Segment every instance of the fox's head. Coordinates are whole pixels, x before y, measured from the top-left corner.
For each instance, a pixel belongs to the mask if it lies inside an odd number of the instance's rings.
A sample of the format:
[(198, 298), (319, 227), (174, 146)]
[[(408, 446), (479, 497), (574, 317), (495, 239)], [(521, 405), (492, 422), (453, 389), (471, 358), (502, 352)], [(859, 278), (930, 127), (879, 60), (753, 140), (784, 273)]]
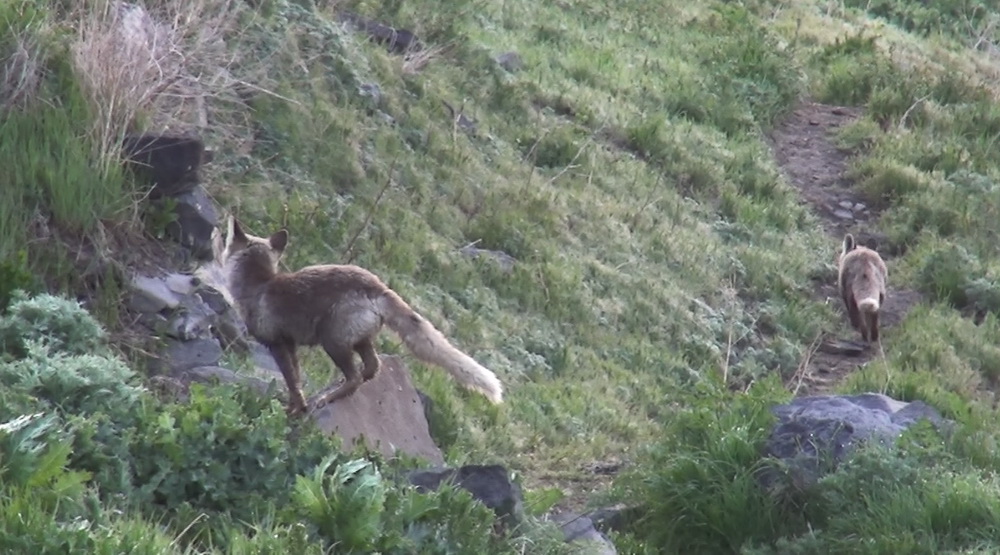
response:
[(280, 259), (288, 243), (288, 231), (283, 229), (266, 238), (258, 237), (244, 232), (240, 224), (235, 218), (231, 218), (229, 222), (230, 229), (227, 238), (224, 251), (221, 258), (224, 265), (228, 266), (235, 262), (246, 261), (257, 264), (266, 264), (272, 271), (277, 272)]

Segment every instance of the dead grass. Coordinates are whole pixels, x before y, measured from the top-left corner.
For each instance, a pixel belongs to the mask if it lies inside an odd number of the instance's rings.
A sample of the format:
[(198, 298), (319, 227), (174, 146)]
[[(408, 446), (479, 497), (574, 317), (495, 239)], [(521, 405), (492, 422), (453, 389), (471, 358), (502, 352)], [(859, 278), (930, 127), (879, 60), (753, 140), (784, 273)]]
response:
[(232, 100), (234, 80), (228, 69), (233, 62), (233, 54), (227, 52), (226, 37), (235, 31), (236, 5), (230, 0), (168, 0), (152, 3), (149, 11), (137, 5), (105, 0), (89, 0), (80, 3), (70, 17), (77, 34), (71, 49), (75, 73), (92, 110), (97, 158), (104, 164), (118, 163), (122, 138), (129, 132), (188, 133), (206, 128), (210, 121), (208, 102), (213, 99)]
[(16, 36), (12, 37), (12, 48), (0, 71), (0, 112), (15, 109), (23, 109), (29, 101), (36, 97), (42, 81), (43, 73), (43, 53), (36, 36), (33, 32), (25, 31)]

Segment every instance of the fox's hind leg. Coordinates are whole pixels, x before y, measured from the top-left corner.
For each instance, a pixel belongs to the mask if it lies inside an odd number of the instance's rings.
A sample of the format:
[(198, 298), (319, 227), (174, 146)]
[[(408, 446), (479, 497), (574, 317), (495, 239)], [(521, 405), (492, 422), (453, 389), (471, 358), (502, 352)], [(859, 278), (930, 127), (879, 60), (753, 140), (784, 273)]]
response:
[(315, 410), (327, 404), (350, 395), (364, 382), (362, 375), (354, 365), (353, 352), (350, 348), (344, 348), (338, 345), (324, 345), (324, 349), (335, 364), (343, 373), (345, 377), (345, 382), (338, 387), (331, 386), (316, 395), (311, 403), (310, 410)]
[(380, 362), (372, 340), (368, 338), (357, 343), (354, 348), (361, 358), (363, 363), (362, 375), (364, 381), (368, 381), (374, 378), (378, 372), (380, 367)]

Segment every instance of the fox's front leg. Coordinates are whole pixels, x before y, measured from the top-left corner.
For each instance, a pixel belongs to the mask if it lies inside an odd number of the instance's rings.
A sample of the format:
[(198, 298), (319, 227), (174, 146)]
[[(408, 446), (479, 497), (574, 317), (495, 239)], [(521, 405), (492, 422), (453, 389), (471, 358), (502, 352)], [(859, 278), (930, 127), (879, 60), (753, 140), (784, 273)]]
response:
[(282, 373), (289, 391), (289, 404), (287, 410), (288, 415), (300, 415), (306, 411), (306, 402), (302, 391), (297, 358), (294, 344), (290, 342), (281, 342), (266, 345)]

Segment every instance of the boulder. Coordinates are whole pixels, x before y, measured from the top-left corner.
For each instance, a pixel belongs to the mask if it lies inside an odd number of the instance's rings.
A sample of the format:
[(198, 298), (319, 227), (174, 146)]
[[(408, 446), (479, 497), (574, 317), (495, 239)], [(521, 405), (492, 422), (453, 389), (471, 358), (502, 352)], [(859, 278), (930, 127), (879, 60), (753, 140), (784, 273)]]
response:
[(380, 355), (381, 369), (375, 377), (359, 387), (354, 394), (326, 405), (315, 411), (313, 415), (319, 428), (328, 433), (335, 434), (343, 440), (346, 450), (362, 441), (370, 449), (378, 451), (388, 457), (394, 456), (397, 451), (439, 465), (444, 461), (441, 451), (431, 438), (420, 398), (410, 378), (409, 370), (398, 356)]
[[(902, 402), (881, 394), (866, 393), (858, 395), (813, 396), (797, 398), (789, 403), (772, 407), (772, 412), (779, 418), (765, 446), (766, 455), (785, 461), (795, 483), (802, 485), (814, 483), (825, 471), (831, 470), (856, 447), (865, 442), (875, 441), (884, 444), (890, 444), (917, 421), (928, 420), (938, 426), (947, 425), (947, 421), (933, 408), (920, 401)], [(766, 472), (760, 477), (765, 486), (770, 485), (776, 477), (773, 472)]]

